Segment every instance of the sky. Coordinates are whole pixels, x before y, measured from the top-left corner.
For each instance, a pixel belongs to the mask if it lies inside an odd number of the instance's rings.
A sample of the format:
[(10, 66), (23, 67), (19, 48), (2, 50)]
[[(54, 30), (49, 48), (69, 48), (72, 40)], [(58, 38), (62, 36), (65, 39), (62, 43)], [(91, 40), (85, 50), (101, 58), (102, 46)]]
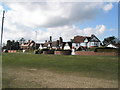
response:
[[(45, 40), (49, 40), (49, 37), (52, 36), (52, 39), (55, 40), (59, 39), (59, 37), (62, 37), (64, 41), (71, 41), (69, 40), (74, 38), (73, 37), (78, 35), (81, 36), (91, 36), (91, 34), (93, 34), (97, 36), (102, 42), (104, 38), (111, 36), (115, 36), (118, 37), (118, 3), (116, 2), (3, 2), (1, 3), (0, 4), (0, 21), (2, 21), (2, 11), (4, 10), (6, 11), (4, 21), (4, 26), (3, 41), (5, 44), (7, 40), (18, 40), (22, 38), (22, 37), (26, 39), (27, 40), (33, 40), (39, 42), (44, 42)], [(1, 28), (1, 23), (0, 26)]]

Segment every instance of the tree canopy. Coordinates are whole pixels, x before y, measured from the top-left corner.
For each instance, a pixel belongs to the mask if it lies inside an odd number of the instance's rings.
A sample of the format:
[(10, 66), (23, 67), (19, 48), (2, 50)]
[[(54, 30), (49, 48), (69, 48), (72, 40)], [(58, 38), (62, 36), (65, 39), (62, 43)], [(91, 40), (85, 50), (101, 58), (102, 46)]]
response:
[(118, 40), (115, 36), (111, 36), (111, 37), (104, 38), (103, 43), (104, 47), (105, 46), (109, 44), (118, 44)]

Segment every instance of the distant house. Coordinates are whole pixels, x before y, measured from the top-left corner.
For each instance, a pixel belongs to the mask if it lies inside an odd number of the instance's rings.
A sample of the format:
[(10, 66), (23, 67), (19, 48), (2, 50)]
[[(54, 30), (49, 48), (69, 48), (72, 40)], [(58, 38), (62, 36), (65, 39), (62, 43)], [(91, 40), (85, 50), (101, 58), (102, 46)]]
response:
[(75, 36), (73, 40), (72, 38), (72, 48), (76, 48), (77, 49), (81, 47), (89, 48), (96, 47), (100, 47), (100, 43), (101, 43), (99, 39), (94, 35), (89, 36), (91, 37), (83, 36)]
[(75, 36), (73, 40), (72, 38), (70, 42), (63, 42), (63, 40), (61, 36), (59, 39), (60, 40), (52, 41), (52, 37), (50, 35), (50, 39), (48, 42), (46, 39), (45, 43), (41, 43), (39, 49), (47, 48), (52, 49), (65, 49), (63, 50), (70, 49), (74, 49), (72, 48), (77, 49), (83, 48), (82, 49), (86, 48), (99, 47), (100, 47), (100, 43), (101, 43), (99, 39), (94, 35), (89, 36), (91, 37), (81, 36)]
[(35, 49), (38, 49), (40, 47), (40, 43), (35, 43)]
[(59, 40), (53, 41), (52, 42), (52, 37), (50, 35), (50, 41), (49, 39), (48, 43), (46, 39), (45, 43), (41, 43), (39, 49), (47, 48), (52, 49), (71, 49), (72, 47), (72, 43), (70, 42), (63, 42), (63, 40), (60, 36)]
[(20, 46), (21, 49), (25, 50), (34, 49), (35, 47), (35, 42), (33, 41), (28, 40), (28, 42), (24, 43), (23, 42)]
[(65, 42), (64, 48), (63, 49), (65, 50), (72, 49), (72, 42)]
[(120, 47), (119, 46), (118, 44), (108, 44), (107, 47), (116, 48)]

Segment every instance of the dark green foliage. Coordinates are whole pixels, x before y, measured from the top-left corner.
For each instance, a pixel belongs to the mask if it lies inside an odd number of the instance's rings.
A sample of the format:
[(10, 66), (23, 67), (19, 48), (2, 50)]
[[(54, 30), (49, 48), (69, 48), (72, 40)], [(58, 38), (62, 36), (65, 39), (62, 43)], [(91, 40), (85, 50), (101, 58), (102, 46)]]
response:
[(45, 51), (48, 51), (49, 49), (48, 48), (44, 48), (44, 49), (39, 50), (38, 54), (42, 54), (44, 50)]
[(93, 51), (98, 52), (118, 52), (118, 49), (114, 48), (106, 47), (102, 48), (97, 48)]
[(13, 41), (9, 40), (8, 39), (6, 46), (5, 50), (6, 49), (11, 50), (17, 50), (21, 47), (20, 46), (18, 41), (11, 40)]
[(71, 51), (71, 52), (73, 51), (69, 50), (58, 49), (54, 51)]
[(34, 54), (39, 54), (39, 51), (41, 50), (36, 50), (35, 49)]
[(92, 48), (89, 48), (86, 50), (91, 51), (95, 51), (96, 47)]
[(117, 38), (114, 36), (110, 36), (112, 37), (108, 37), (103, 40), (103, 45), (106, 46), (109, 44), (117, 44), (118, 42)]
[(19, 41), (20, 44), (24, 43), (25, 41), (24, 37), (23, 39), (22, 37)]

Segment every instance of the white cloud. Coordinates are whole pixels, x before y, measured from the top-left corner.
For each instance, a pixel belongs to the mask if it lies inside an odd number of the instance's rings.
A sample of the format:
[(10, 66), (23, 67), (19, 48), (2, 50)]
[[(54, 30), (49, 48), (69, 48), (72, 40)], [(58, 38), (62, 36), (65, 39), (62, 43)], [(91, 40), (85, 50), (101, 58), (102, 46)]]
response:
[(113, 7), (112, 3), (110, 3), (108, 4), (103, 6), (103, 8), (106, 12), (112, 9)]
[[(107, 28), (103, 25), (98, 25), (95, 27), (90, 27), (82, 29), (79, 28), (73, 25), (74, 26), (67, 26), (52, 28), (47, 28), (46, 30), (42, 30), (38, 29), (37, 32), (37, 41), (40, 42), (44, 42), (45, 40), (49, 40), (49, 36), (52, 36), (53, 38), (53, 40), (56, 40), (60, 38), (58, 37), (63, 37), (64, 41), (68, 41), (73, 38), (73, 37), (77, 35), (90, 36), (92, 34), (94, 34), (98, 36), (104, 33), (106, 29)], [(15, 39), (17, 40), (23, 37), (26, 39), (36, 40), (36, 35), (35, 31), (31, 30), (33, 29), (28, 30), (24, 30), (20, 31), (20, 29), (18, 30), (14, 29), (16, 28), (11, 28), (8, 30), (7, 28), (4, 34), (4, 37), (5, 41), (9, 39)], [(13, 31), (12, 29), (13, 29), (15, 30)]]
[(11, 19), (12, 22), (17, 23), (30, 27), (37, 27), (35, 26), (44, 27), (54, 27), (66, 25), (70, 25), (76, 23), (81, 23), (85, 21), (94, 19), (98, 13), (100, 8), (102, 8), (103, 4), (101, 3), (69, 3), (62, 3), (64, 2), (58, 3), (50, 3), (44, 2), (42, 3), (7, 3), (11, 10), (7, 12), (6, 17)]
[[(25, 3), (20, 2), (22, 3), (6, 3), (10, 9), (9, 11), (8, 9), (5, 15), (4, 41), (5, 41), (9, 39), (19, 39), (22, 37), (26, 38), (27, 39), (32, 39), (36, 40), (35, 33), (36, 29), (35, 28), (37, 27), (44, 28), (47, 30), (37, 30), (38, 34), (38, 41), (43, 41), (50, 38), (49, 37), (51, 34), (54, 38), (52, 39), (56, 39), (60, 37), (58, 36), (62, 36), (65, 39), (63, 40), (68, 40), (72, 38), (73, 36), (78, 35), (88, 35), (95, 34), (97, 35), (102, 34), (105, 32), (106, 28), (104, 25), (99, 25), (93, 28), (94, 27), (87, 27), (83, 29), (80, 29), (73, 24), (80, 23), (78, 24), (83, 23), (89, 20), (93, 20), (100, 12), (98, 11), (101, 9), (103, 9), (104, 11), (112, 9), (111, 4), (95, 3), (87, 3), (89, 2), (83, 3), (84, 2), (80, 3), (76, 2), (72, 3), (68, 2), (70, 3), (58, 2), (60, 3), (54, 2), (44, 2), (34, 3), (36, 2), (29, 3)], [(0, 4), (0, 10), (2, 10), (1, 6)], [(104, 9), (103, 8), (104, 5)]]
[[(39, 36), (38, 35), (38, 40), (40, 40), (40, 39), (42, 40), (43, 39), (43, 42), (45, 40), (49, 40), (49, 36), (52, 36), (53, 38), (53, 40), (56, 40), (60, 38), (58, 37), (64, 37), (62, 38), (66, 41), (69, 41), (71, 39), (75, 36), (77, 35), (86, 36), (91, 36), (91, 34), (94, 34), (98, 36), (104, 33), (106, 29), (107, 28), (103, 25), (97, 25), (96, 27), (92, 27), (81, 29), (73, 25), (74, 26), (66, 26), (53, 28), (49, 28), (45, 31), (38, 30)], [(44, 38), (41, 39), (42, 38), (41, 37), (45, 37)]]

